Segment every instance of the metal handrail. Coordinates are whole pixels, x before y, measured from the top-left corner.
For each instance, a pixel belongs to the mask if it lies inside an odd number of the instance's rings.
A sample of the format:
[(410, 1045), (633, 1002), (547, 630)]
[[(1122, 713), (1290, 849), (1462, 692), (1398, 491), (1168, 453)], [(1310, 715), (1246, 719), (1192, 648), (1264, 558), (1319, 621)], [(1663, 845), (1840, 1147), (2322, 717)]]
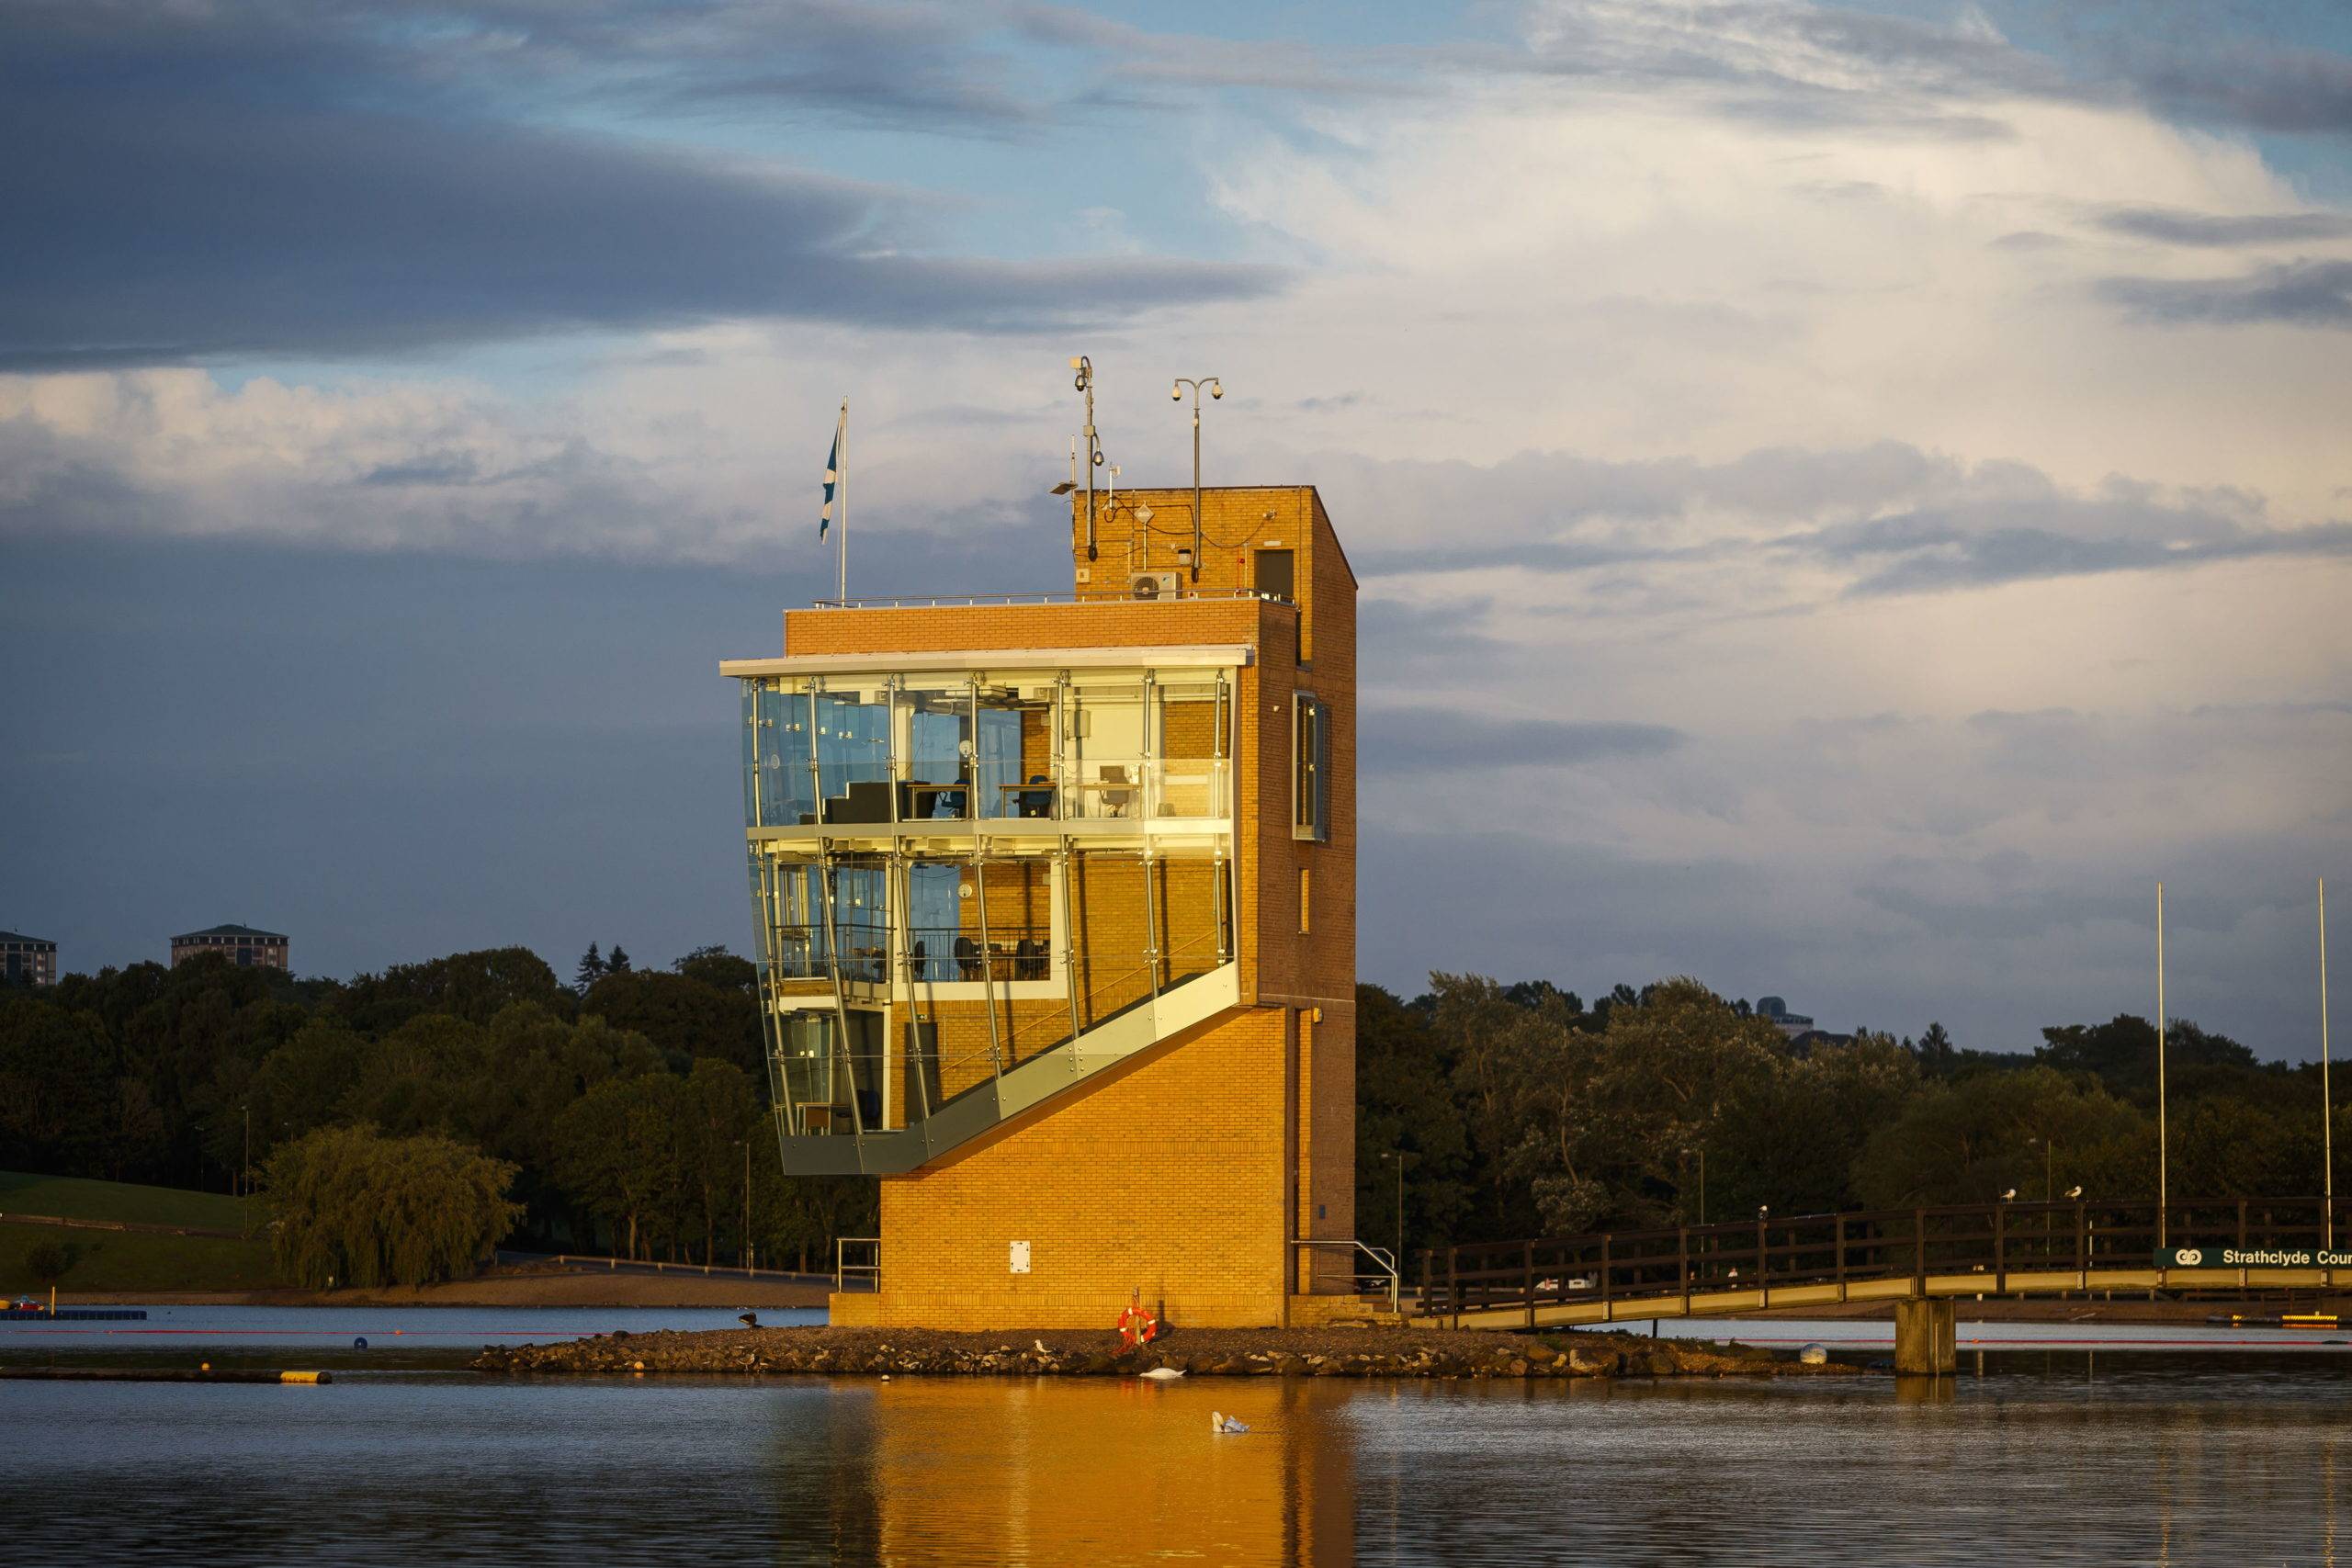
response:
[[(1463, 1245), (1423, 1250), (1418, 1310), (1440, 1314), (1498, 1308), (1534, 1311), (1621, 1298), (1654, 1298), (1732, 1289), (1755, 1291), (1767, 1303), (1774, 1289), (1911, 1278), (1924, 1290), (1929, 1275), (1980, 1275), (1990, 1293), (2006, 1292), (2011, 1273), (2078, 1276), (2123, 1268), (2149, 1269), (2161, 1234), (2157, 1202), (2076, 1201), (1984, 1203), (1755, 1218), (1715, 1224)], [(2161, 1207), (2174, 1235), (2201, 1232), (2214, 1244), (2274, 1246), (2288, 1242), (2320, 1252), (2330, 1229), (2324, 1198), (2174, 1201)]]
[(1293, 1238), (1292, 1247), (1352, 1249), (1372, 1258), (1379, 1267), (1377, 1273), (1354, 1275), (1358, 1281), (1367, 1279), (1386, 1280), (1390, 1312), (1401, 1311), (1401, 1275), (1396, 1257), (1386, 1249), (1373, 1246), (1354, 1238)]
[[(835, 1241), (836, 1263), (834, 1273), (835, 1291), (845, 1290), (845, 1280), (852, 1277), (872, 1279), (874, 1291), (878, 1292), (881, 1269), (879, 1250), (882, 1239), (878, 1237), (847, 1237), (836, 1236)], [(870, 1264), (853, 1264), (846, 1261), (844, 1249), (850, 1245), (869, 1246), (874, 1248), (874, 1262)]]

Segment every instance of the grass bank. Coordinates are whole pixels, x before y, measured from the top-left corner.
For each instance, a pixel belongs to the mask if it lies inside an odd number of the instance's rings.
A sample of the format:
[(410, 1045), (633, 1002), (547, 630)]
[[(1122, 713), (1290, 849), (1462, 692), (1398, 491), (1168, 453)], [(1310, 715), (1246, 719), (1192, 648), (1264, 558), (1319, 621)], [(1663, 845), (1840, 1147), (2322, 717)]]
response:
[[(44, 1245), (62, 1249), (71, 1263), (57, 1283), (61, 1296), (85, 1297), (93, 1292), (142, 1292), (164, 1289), (197, 1292), (239, 1292), (268, 1287), (274, 1277), (268, 1244), (264, 1236), (241, 1237), (245, 1213), (238, 1200), (220, 1194), (17, 1172), (0, 1172), (0, 1294), (45, 1294), (47, 1284), (35, 1279), (29, 1256)], [(174, 1227), (226, 1233), (204, 1235), (170, 1235), (160, 1231), (93, 1228), (106, 1224)], [(9, 1218), (33, 1216), (75, 1222), (62, 1226)]]

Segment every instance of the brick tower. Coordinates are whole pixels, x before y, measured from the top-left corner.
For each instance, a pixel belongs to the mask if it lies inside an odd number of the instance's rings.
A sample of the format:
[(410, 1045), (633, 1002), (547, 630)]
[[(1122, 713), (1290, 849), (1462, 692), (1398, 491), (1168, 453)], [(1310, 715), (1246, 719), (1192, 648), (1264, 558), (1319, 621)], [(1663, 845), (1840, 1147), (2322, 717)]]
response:
[(1208, 489), (1196, 528), (1191, 489), (1072, 496), (1074, 592), (1032, 602), (870, 602), (786, 612), (784, 657), (723, 662), (742, 685), (747, 829), (775, 1115), (787, 1173), (875, 1175), (881, 1182), (880, 1289), (834, 1297), (834, 1322), (952, 1327), (1109, 1326), (1133, 1293), (1192, 1325), (1295, 1325), (1360, 1311), (1356, 1277), (1380, 1266), (1353, 1242), (1355, 581), (1318, 496), (1311, 487)]

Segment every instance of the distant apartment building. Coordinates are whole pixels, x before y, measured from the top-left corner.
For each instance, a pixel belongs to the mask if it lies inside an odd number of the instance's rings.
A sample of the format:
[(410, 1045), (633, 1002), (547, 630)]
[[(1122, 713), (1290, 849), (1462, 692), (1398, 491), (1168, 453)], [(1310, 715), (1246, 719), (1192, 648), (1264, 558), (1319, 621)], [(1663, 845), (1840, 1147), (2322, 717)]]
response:
[(8, 984), (53, 985), (56, 979), (54, 942), (23, 935), (11, 931), (0, 931), (0, 979)]
[(174, 966), (203, 953), (217, 953), (236, 966), (288, 969), (288, 937), (236, 924), (225, 924), (173, 937), (170, 961)]

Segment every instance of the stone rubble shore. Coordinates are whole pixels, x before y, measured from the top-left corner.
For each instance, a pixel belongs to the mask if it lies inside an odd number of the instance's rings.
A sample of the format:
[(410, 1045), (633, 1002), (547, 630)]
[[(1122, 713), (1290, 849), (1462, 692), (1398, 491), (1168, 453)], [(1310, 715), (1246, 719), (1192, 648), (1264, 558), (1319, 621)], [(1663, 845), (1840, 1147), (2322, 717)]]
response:
[(1550, 1337), (1487, 1331), (1343, 1326), (1307, 1330), (1179, 1329), (1139, 1349), (1126, 1348), (1114, 1331), (1021, 1330), (981, 1332), (803, 1326), (717, 1331), (622, 1332), (557, 1343), (487, 1348), (470, 1366), (490, 1374), (838, 1374), (1136, 1376), (1160, 1367), (1195, 1376), (1274, 1376), (1431, 1379), (1573, 1379), (1852, 1374), (1859, 1369), (1832, 1363), (1803, 1365), (1793, 1358), (1747, 1347), (1588, 1333)]

